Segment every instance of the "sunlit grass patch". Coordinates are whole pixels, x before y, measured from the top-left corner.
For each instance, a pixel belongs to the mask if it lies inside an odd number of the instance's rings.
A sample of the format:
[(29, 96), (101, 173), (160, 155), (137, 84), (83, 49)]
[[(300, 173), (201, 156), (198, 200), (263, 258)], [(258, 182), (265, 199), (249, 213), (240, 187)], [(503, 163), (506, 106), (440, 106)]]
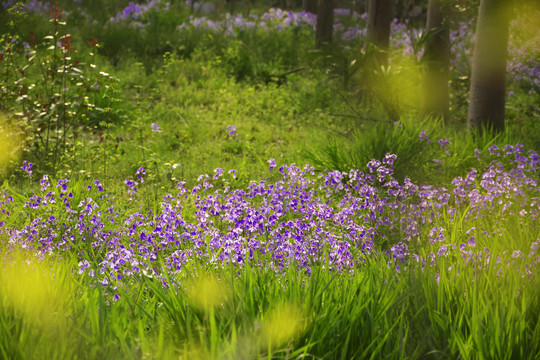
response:
[(13, 124), (13, 120), (8, 117), (8, 115), (0, 113), (0, 175), (4, 175), (9, 166), (16, 163), (22, 149), (21, 142), (22, 137), (19, 130), (18, 132)]
[(70, 339), (73, 329), (73, 309), (76, 284), (71, 278), (69, 269), (60, 262), (43, 260), (30, 253), (7, 253), (3, 252), (0, 261), (0, 321), (1, 325), (0, 334), (0, 353), (9, 358), (38, 356), (41, 351), (43, 356), (64, 356), (70, 352), (65, 348), (71, 343)]
[(263, 348), (267, 347), (271, 353), (270, 349), (274, 349), (274, 351), (284, 345), (288, 342), (294, 340), (301, 332), (305, 327), (305, 320), (301, 308), (293, 304), (280, 304), (273, 309), (261, 320), (260, 327), (260, 341)]
[(4, 306), (13, 310), (19, 316), (23, 317), (31, 324), (48, 332), (60, 330), (66, 326), (65, 322), (68, 315), (66, 311), (73, 285), (66, 276), (65, 270), (60, 265), (41, 261), (33, 255), (28, 256), (17, 255), (2, 259), (2, 271), (0, 275), (0, 289)]
[(188, 297), (196, 308), (198, 307), (206, 311), (213, 309), (217, 306), (222, 306), (230, 300), (230, 290), (224, 282), (213, 275), (204, 273), (191, 279), (186, 286)]

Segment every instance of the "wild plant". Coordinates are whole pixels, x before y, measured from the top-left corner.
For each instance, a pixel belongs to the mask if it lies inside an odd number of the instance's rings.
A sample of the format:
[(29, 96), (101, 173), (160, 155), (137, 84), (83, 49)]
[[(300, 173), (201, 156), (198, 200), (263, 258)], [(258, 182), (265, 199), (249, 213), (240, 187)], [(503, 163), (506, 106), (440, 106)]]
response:
[(2, 75), (0, 96), (3, 100), (4, 110), (14, 113), (18, 118), (17, 127), (24, 135), (25, 140), (23, 150), (27, 156), (42, 164), (42, 169), (54, 174), (65, 155), (70, 150), (80, 133), (86, 126), (97, 125), (104, 125), (109, 119), (112, 88), (117, 80), (107, 73), (99, 71), (94, 63), (98, 40), (92, 37), (88, 39), (90, 49), (89, 62), (78, 55), (71, 35), (62, 31), (66, 24), (62, 19), (63, 11), (55, 4), (50, 9), (51, 33), (41, 41), (35, 38), (32, 31), (27, 43), (17, 36), (4, 35), (0, 41), (2, 52), (0, 60), (0, 71)]

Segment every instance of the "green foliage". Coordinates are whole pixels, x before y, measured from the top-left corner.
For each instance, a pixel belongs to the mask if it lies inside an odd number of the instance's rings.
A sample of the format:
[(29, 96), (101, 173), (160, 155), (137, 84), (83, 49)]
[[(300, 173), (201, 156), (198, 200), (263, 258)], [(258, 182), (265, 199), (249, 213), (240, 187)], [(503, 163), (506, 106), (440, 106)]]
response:
[[(193, 38), (186, 42), (186, 38), (179, 36), (170, 36), (176, 33), (177, 26), (188, 20), (188, 15), (179, 4), (173, 4), (166, 10), (163, 5), (145, 12), (143, 16), (137, 19), (136, 27), (132, 21), (110, 21), (105, 24), (89, 24), (88, 28), (103, 44), (99, 51), (103, 55), (107, 57), (113, 64), (118, 64), (130, 57), (134, 57), (143, 63), (147, 72), (151, 72), (160, 66), (162, 57), (167, 52), (179, 52), (187, 55), (191, 53), (190, 41), (197, 41)], [(109, 20), (110, 16), (102, 19)]]
[(539, 96), (538, 92), (526, 87), (525, 88), (513, 87), (509, 91), (506, 106), (506, 118), (510, 133), (517, 138), (521, 139), (529, 147), (538, 151), (540, 148), (540, 107), (535, 103)]
[(421, 75), (420, 66), (416, 60), (403, 56), (398, 53), (392, 52), (391, 65), (383, 66), (377, 61), (375, 48), (368, 46), (362, 41), (357, 41), (350, 46), (336, 45), (314, 52), (316, 64), (324, 68), (330, 82), (336, 84), (335, 86), (342, 95), (354, 112), (370, 111), (377, 114), (378, 120), (398, 121), (401, 117), (413, 115), (419, 108), (420, 100), (419, 96), (421, 89)]
[(104, 289), (89, 276), (73, 277), (69, 258), (61, 262), (39, 261), (28, 254), (3, 259), (0, 289), (0, 354), (12, 359), (84, 357), (88, 359), (111, 358), (187, 358), (202, 359), (321, 358), (365, 359), (382, 357), (392, 359), (413, 358), (470, 358), (533, 359), (538, 352), (540, 298), (538, 278), (523, 279), (518, 272), (505, 270), (506, 257), (497, 250), (492, 256), (503, 256), (502, 273), (494, 261), (483, 260), (478, 264), (486, 270), (476, 271), (463, 261), (451, 269), (443, 261), (436, 267), (411, 264), (411, 270), (397, 277), (394, 269), (382, 258), (375, 258), (353, 274), (339, 274), (317, 267), (310, 276), (290, 271), (284, 276), (256, 267), (243, 269), (239, 276), (234, 269), (202, 268), (195, 264), (178, 279), (180, 285), (166, 289), (149, 277), (117, 290), (123, 295), (113, 303)]
[[(98, 179), (119, 198), (122, 210), (155, 211), (164, 192), (173, 192), (180, 180), (193, 184), (198, 176), (218, 168), (238, 170), (239, 178), (226, 175), (218, 186), (239, 187), (259, 178), (273, 181), (266, 160), (274, 157), (278, 163), (310, 162), (320, 170), (364, 169), (366, 162), (392, 152), (398, 156), (393, 168), (397, 178), (445, 185), (453, 177), (488, 165), (491, 159), (475, 157), (475, 149), (486, 151), (491, 145), (520, 142), (539, 150), (537, 95), (524, 85), (511, 85), (515, 94), (508, 98), (508, 133), (496, 135), (467, 133), (459, 127), (466, 104), (468, 78), (452, 79), (455, 128), (430, 119), (417, 120), (414, 108), (420, 75), (412, 63), (396, 58), (389, 69), (375, 68), (359, 43), (349, 48), (339, 47), (322, 54), (311, 54), (313, 33), (306, 29), (268, 33), (264, 31), (244, 32), (233, 38), (199, 29), (175, 30), (189, 15), (189, 9), (174, 1), (169, 10), (151, 11), (140, 20), (146, 27), (137, 30), (126, 23), (104, 24), (130, 1), (62, 1), (69, 24), (65, 25), (58, 19), (47, 25), (40, 15), (0, 11), (1, 49), (8, 49), (0, 63), (1, 110), (21, 114), (0, 123), (0, 139), (25, 138), (22, 159), (34, 161), (38, 172), (54, 171), (51, 178), (67, 177), (77, 185), (71, 201), (76, 206), (86, 198), (82, 180)], [(98, 284), (92, 276), (74, 274), (75, 259), (38, 259), (28, 254), (14, 255), (6, 231), (0, 233), (0, 358), (31, 358), (282, 359), (305, 358), (344, 359), (385, 358), (502, 358), (534, 359), (540, 351), (540, 285), (534, 268), (527, 268), (526, 256), (514, 260), (513, 251), (526, 249), (539, 236), (532, 219), (521, 216), (516, 205), (489, 218), (466, 216), (455, 222), (445, 213), (433, 225), (447, 228), (449, 243), (457, 247), (474, 235), (478, 249), (488, 245), (493, 253), (472, 265), (461, 259), (442, 259), (438, 265), (393, 262), (383, 255), (368, 260), (348, 275), (330, 271), (322, 264), (313, 267), (310, 275), (292, 268), (280, 274), (256, 266), (257, 259), (243, 268), (216, 268), (190, 262), (183, 273), (168, 275), (169, 288), (146, 275), (114, 289)], [(10, 173), (10, 186), (17, 189), (21, 212), (10, 217), (3, 230), (26, 220), (24, 204), (36, 182)], [(131, 202), (123, 181), (143, 165), (148, 176)], [(87, 242), (77, 247), (91, 263), (104, 260)], [(435, 249), (426, 244), (411, 242), (411, 247), (427, 256)], [(38, 40), (24, 48), (30, 29)], [(87, 44), (89, 33), (100, 40), (96, 47)], [(424, 228), (418, 237), (428, 239), (430, 229)], [(186, 202), (186, 217), (195, 216)], [(160, 125), (161, 131), (152, 131), (152, 123)], [(382, 252), (394, 244), (380, 244)], [(108, 207), (104, 196), (99, 209)], [(520, 272), (508, 266), (517, 262)], [(440, 139), (450, 140), (442, 149)], [(236, 126), (234, 136), (226, 128)], [(122, 295), (115, 302), (113, 292)], [(93, 25), (87, 18), (100, 20)]]
[[(367, 123), (359, 129), (347, 134), (329, 134), (326, 139), (320, 140), (320, 145), (305, 150), (306, 159), (320, 170), (331, 169), (347, 172), (352, 169), (364, 169), (366, 164), (372, 159), (382, 159), (388, 153), (397, 155), (397, 159), (394, 165), (394, 176), (401, 182), (406, 176), (414, 180), (426, 181), (429, 166), (433, 166), (433, 160), (437, 151), (437, 144), (431, 144), (429, 138), (434, 137), (433, 130), (438, 129), (437, 122), (432, 121), (419, 124), (407, 120), (393, 124), (382, 122)], [(422, 136), (424, 130), (426, 135)]]
[(406, 176), (417, 183), (429, 183), (443, 185), (457, 176), (462, 176), (472, 168), (483, 168), (489, 164), (478, 158), (475, 154), (482, 151), (486, 152), (491, 145), (503, 145), (519, 142), (522, 137), (516, 136), (510, 131), (494, 135), (489, 131), (468, 131), (458, 128), (444, 127), (439, 120), (429, 118), (419, 121), (411, 117), (392, 124), (385, 122), (369, 122), (347, 133), (331, 133), (321, 138), (315, 143), (304, 148), (304, 158), (319, 170), (332, 169), (347, 172), (352, 169), (365, 169), (365, 165), (372, 159), (381, 159), (388, 153), (398, 155), (394, 165), (394, 176), (401, 182)]
[[(118, 119), (118, 114), (111, 110), (111, 103), (115, 101), (111, 88), (117, 80), (107, 73), (99, 71), (94, 63), (87, 63), (80, 59), (75, 59), (76, 50), (72, 42), (72, 36), (61, 31), (65, 23), (61, 21), (61, 11), (56, 8), (55, 12), (51, 17), (51, 35), (47, 35), (41, 43), (32, 34), (26, 47), (18, 36), (3, 35), (0, 44), (5, 50), (5, 55), (0, 63), (0, 70), (4, 75), (1, 80), (0, 95), (2, 101), (3, 111), (14, 113), (18, 118), (17, 127), (25, 138), (23, 150), (32, 160), (39, 162), (42, 166), (42, 170), (46, 169), (54, 173), (65, 154), (73, 145), (79, 133), (87, 126), (100, 126)], [(97, 41), (91, 37), (90, 41), (93, 48), (97, 47)], [(95, 56), (91, 52), (88, 60), (93, 61)]]

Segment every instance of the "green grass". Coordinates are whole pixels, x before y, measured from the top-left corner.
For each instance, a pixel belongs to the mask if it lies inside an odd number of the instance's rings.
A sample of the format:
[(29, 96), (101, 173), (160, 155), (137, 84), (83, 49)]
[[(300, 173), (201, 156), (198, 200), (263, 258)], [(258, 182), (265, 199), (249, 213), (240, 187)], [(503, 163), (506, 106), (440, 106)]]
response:
[[(446, 228), (448, 242), (458, 247), (467, 240), (469, 229), (476, 228), (476, 249), (490, 248), (490, 257), (467, 262), (461, 257), (442, 258), (435, 267), (419, 262), (395, 263), (382, 253), (359, 264), (351, 273), (340, 273), (318, 264), (309, 275), (293, 266), (280, 273), (257, 266), (256, 258), (243, 268), (206, 266), (193, 262), (180, 274), (168, 274), (169, 288), (144, 275), (116, 289), (100, 286), (91, 276), (77, 274), (77, 253), (41, 259), (8, 244), (9, 234), (0, 232), (0, 359), (498, 359), (537, 359), (540, 353), (540, 281), (536, 257), (527, 257), (530, 244), (540, 238), (537, 219), (521, 216), (519, 204), (513, 204), (512, 213), (495, 212), (489, 217), (464, 216), (455, 221), (446, 213), (432, 225)], [(415, 79), (402, 79), (390, 84), (393, 96), (386, 104), (381, 97), (361, 98), (361, 79), (355, 78), (345, 54), (344, 69), (334, 68), (340, 77), (338, 82), (331, 80), (333, 74), (310, 50), (313, 34), (300, 32), (276, 37), (248, 34), (236, 39), (194, 32), (173, 37), (177, 22), (187, 18), (188, 12), (178, 4), (176, 10), (159, 15), (153, 32), (137, 38), (129, 28), (108, 28), (83, 22), (76, 10), (69, 15), (70, 27), (82, 62), (94, 62), (99, 69), (120, 79), (101, 100), (104, 117), (83, 124), (52, 176), (69, 179), (79, 187), (75, 199), (83, 199), (83, 185), (98, 178), (126, 211), (157, 209), (163, 195), (174, 190), (179, 180), (194, 185), (199, 174), (213, 174), (214, 168), (238, 169), (238, 180), (228, 180), (232, 188), (240, 188), (254, 180), (276, 180), (268, 170), (267, 159), (274, 158), (278, 164), (311, 162), (319, 170), (365, 170), (366, 161), (396, 152), (396, 178), (409, 177), (418, 182), (443, 185), (474, 168), (483, 169), (490, 159), (475, 159), (474, 149), (487, 150), (489, 146), (520, 142), (539, 151), (537, 94), (511, 84), (515, 94), (507, 103), (508, 131), (496, 136), (467, 133), (464, 128), (464, 106), (452, 108), (456, 123), (447, 127), (432, 119), (421, 119), (410, 103), (415, 101), (399, 91)], [(17, 192), (22, 211), (10, 226), (25, 224), (24, 201), (37, 191), (39, 176), (47, 170), (45, 163), (36, 162), (34, 180), (22, 177), (21, 160), (34, 160), (32, 152), (20, 152), (9, 161), (0, 156), (4, 186)], [(51, 32), (47, 24), (33, 14), (10, 27), (2, 21), (2, 34), (13, 30), (23, 37), (32, 29), (39, 38)], [(141, 166), (149, 173), (135, 201), (129, 202), (123, 181)], [(86, 9), (94, 16), (106, 19), (120, 9), (103, 0)], [(93, 58), (85, 54), (91, 33), (104, 43)], [(427, 258), (436, 249), (419, 240), (409, 246)], [(16, 141), (3, 123), (0, 153)], [(13, 127), (16, 103), (6, 103), (7, 121)], [(275, 77), (297, 67), (303, 69), (286, 76), (286, 81), (277, 84)], [(438, 139), (450, 139), (449, 149), (440, 149)], [(237, 126), (236, 135), (227, 135), (227, 125)], [(421, 132), (426, 130), (431, 142), (419, 139)], [(419, 239), (426, 239), (430, 229), (423, 228)], [(152, 132), (151, 123), (160, 125), (162, 132)], [(112, 293), (121, 293), (120, 299), (114, 302)], [(464, 98), (466, 94), (460, 91), (454, 98)], [(9, 18), (1, 9), (0, 19)], [(524, 255), (514, 258), (517, 249)]]
[(247, 267), (238, 275), (234, 269), (204, 269), (196, 266), (184, 274), (183, 285), (167, 290), (147, 278), (119, 290), (123, 296), (112, 305), (100, 286), (93, 285), (90, 277), (73, 276), (69, 260), (40, 262), (28, 255), (2, 262), (0, 349), (3, 358), (17, 359), (38, 358), (62, 359), (67, 358), (189, 358), (212, 359), (315, 358), (320, 359), (417, 358), (450, 359), (463, 358), (534, 359), (539, 350), (540, 326), (537, 321), (540, 309), (538, 277), (526, 278), (512, 269), (499, 271), (495, 263), (478, 262), (484, 270), (478, 271), (463, 262), (440, 263), (436, 268), (413, 263), (408, 271), (398, 274), (382, 257), (371, 260), (352, 274), (333, 273), (317, 266), (309, 277), (291, 268), (284, 276), (255, 267)]

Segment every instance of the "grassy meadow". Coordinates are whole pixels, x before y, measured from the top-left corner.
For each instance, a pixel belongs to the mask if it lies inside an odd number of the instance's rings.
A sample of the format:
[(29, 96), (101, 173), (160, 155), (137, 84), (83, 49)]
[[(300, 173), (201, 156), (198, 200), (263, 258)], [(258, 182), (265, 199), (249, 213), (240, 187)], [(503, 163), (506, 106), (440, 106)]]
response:
[(228, 3), (222, 10), (189, 2), (70, 1), (17, 3), (11, 0), (0, 3), (0, 359), (538, 359), (540, 355), (540, 187), (540, 88), (539, 9), (532, 2), (518, 7), (511, 23), (507, 75), (506, 130), (502, 133), (466, 130), (470, 70), (476, 7), (456, 8), (451, 20), (450, 121), (420, 115), (424, 69), (422, 21), (393, 21), (389, 67), (377, 66), (365, 46), (366, 14), (336, 8), (333, 45), (315, 50), (315, 16), (297, 9), (285, 10), (260, 2)]

